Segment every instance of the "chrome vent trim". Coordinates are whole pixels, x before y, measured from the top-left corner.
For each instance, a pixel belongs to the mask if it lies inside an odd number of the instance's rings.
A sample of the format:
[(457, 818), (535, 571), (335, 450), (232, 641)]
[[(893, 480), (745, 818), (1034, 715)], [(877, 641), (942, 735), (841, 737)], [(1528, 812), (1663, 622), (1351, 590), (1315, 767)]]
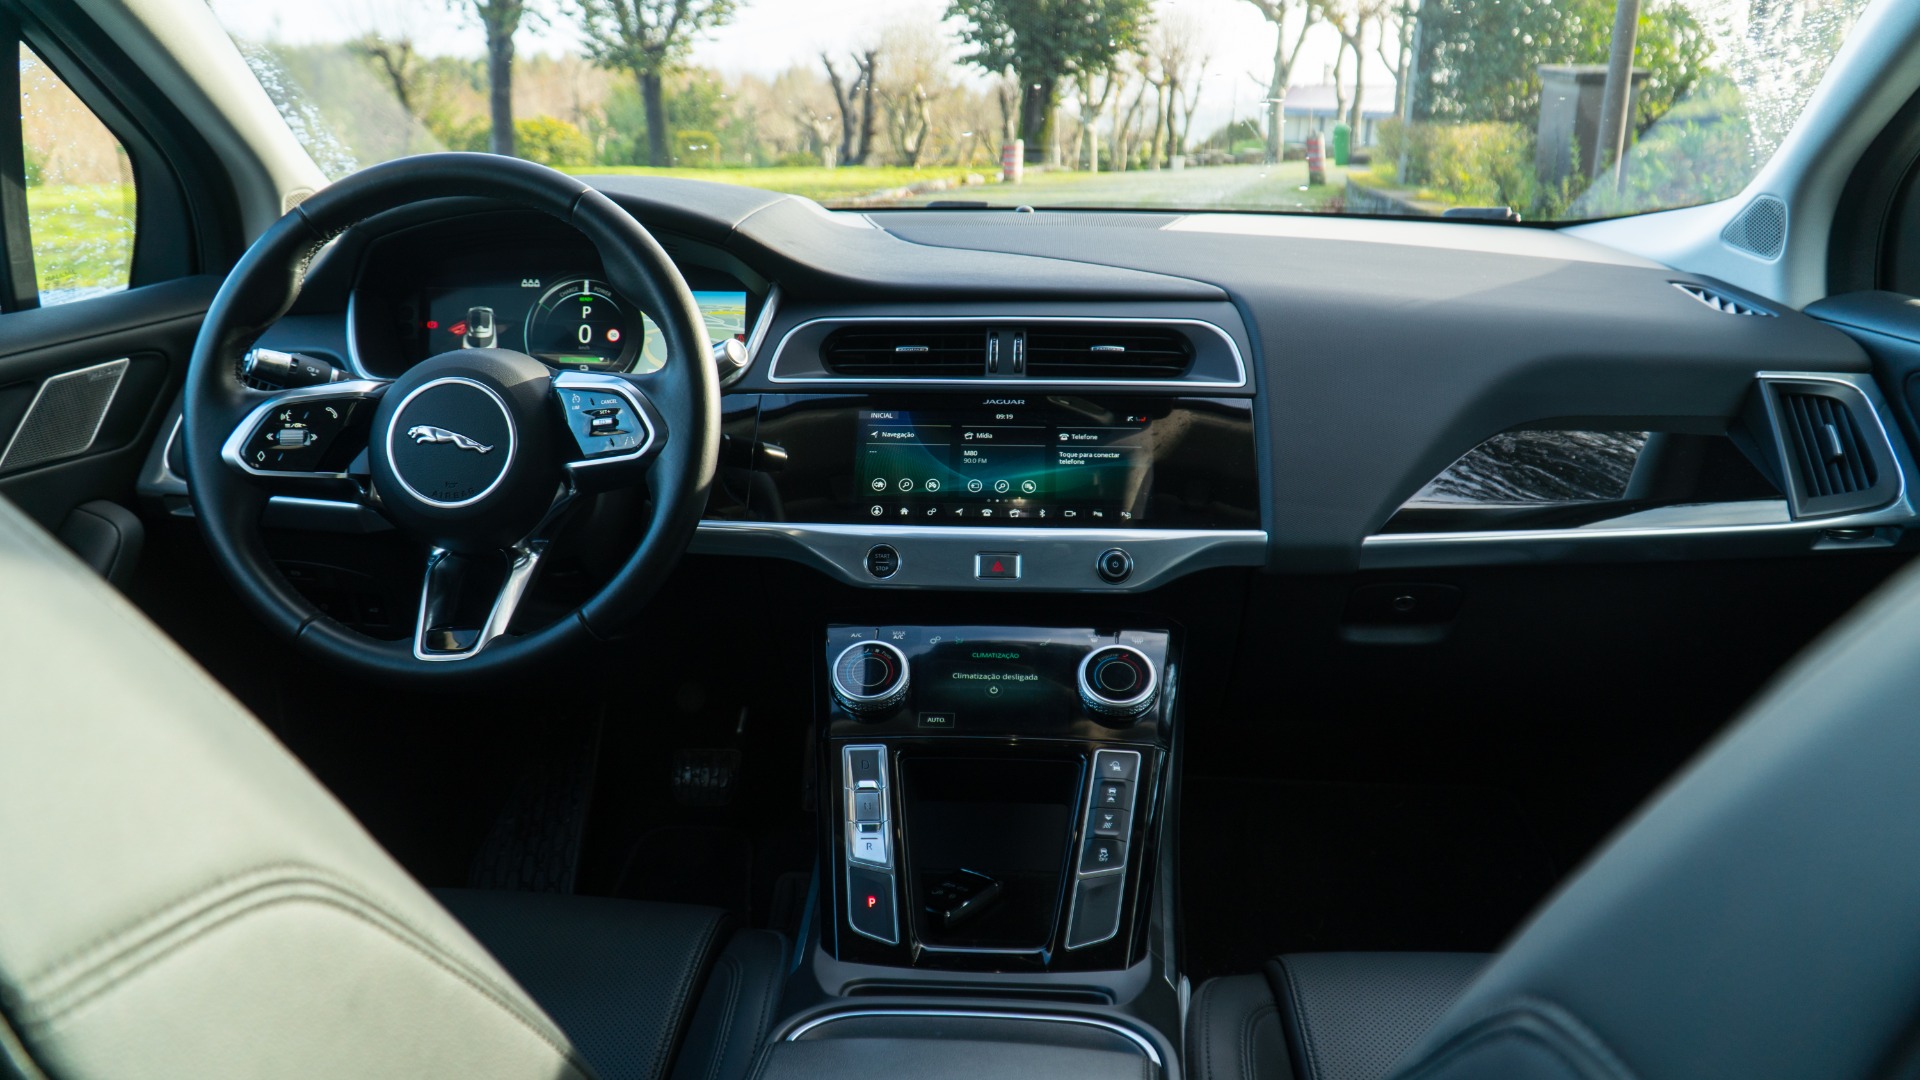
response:
[(1672, 282), (1673, 286), (1684, 294), (1716, 311), (1729, 315), (1775, 317), (1775, 313), (1705, 286), (1687, 282)]
[[(1247, 363), (1237, 339), (1220, 325), (1207, 319), (1173, 315), (1158, 318), (1101, 316), (969, 315), (943, 318), (935, 316), (824, 316), (803, 321), (783, 331), (767, 369), (766, 382), (786, 386), (842, 387), (851, 384), (929, 387), (957, 387), (1069, 385), (1077, 387), (1163, 388), (1190, 391), (1240, 389), (1250, 386)], [(992, 373), (982, 376), (920, 376), (837, 375), (823, 370), (808, 370), (811, 357), (794, 355), (795, 338), (824, 337), (821, 327), (839, 328), (864, 324), (915, 324), (963, 324), (980, 330), (989, 347), (987, 370)], [(1180, 377), (1031, 376), (1025, 373), (1022, 354), (1027, 336), (1053, 326), (1164, 327), (1186, 335), (1196, 349), (1194, 364)], [(1204, 370), (1200, 359), (1211, 347), (1217, 371)], [(996, 357), (992, 346), (1006, 339)], [(1217, 346), (1201, 339), (1202, 334), (1217, 340)]]

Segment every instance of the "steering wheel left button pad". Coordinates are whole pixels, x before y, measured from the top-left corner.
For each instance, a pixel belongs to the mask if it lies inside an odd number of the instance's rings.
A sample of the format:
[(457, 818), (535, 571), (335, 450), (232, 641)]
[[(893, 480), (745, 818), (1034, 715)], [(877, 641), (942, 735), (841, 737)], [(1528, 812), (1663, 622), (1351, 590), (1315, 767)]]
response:
[(249, 466), (260, 471), (302, 473), (339, 473), (364, 444), (364, 438), (347, 450), (344, 455), (332, 453), (342, 433), (359, 420), (358, 428), (366, 427), (361, 402), (341, 399), (288, 402), (273, 410), (254, 427), (242, 455)]

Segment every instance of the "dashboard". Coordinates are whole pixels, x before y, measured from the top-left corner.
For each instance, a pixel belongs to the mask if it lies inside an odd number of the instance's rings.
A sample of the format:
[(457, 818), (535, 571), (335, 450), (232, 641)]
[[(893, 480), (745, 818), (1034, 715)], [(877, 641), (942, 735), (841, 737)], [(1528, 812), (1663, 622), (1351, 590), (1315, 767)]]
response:
[[(724, 391), (722, 464), (693, 551), (799, 561), (844, 584), (870, 588), (1137, 592), (1214, 565), (1313, 573), (1506, 563), (1804, 553), (1849, 537), (1899, 536), (1912, 518), (1909, 404), (1882, 392), (1859, 345), (1824, 322), (1560, 232), (1454, 224), (1181, 213), (907, 211), (830, 214), (799, 198), (721, 185), (621, 177), (595, 182), (651, 229), (686, 276), (714, 340), (741, 340), (748, 358)], [(558, 222), (481, 205), (427, 208), (353, 232), (318, 262), (298, 307), (261, 344), (341, 356), (358, 375), (387, 379), (438, 351), (486, 343), (531, 352), (558, 369), (645, 375), (666, 363), (649, 315), (605, 286), (597, 253)], [(1793, 416), (1824, 408), (1882, 477), (1856, 491), (1815, 497), (1810, 444), (1795, 443)], [(1477, 495), (1434, 500), (1432, 485), (1469, 492), (1461, 471), (1485, 473), (1490, 461), (1506, 472)], [(1536, 482), (1560, 474), (1609, 476), (1608, 484)]]

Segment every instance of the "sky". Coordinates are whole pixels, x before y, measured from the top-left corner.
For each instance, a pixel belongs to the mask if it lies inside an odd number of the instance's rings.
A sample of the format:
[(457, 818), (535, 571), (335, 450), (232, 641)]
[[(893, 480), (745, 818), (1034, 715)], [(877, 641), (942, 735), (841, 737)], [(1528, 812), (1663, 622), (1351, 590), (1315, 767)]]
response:
[[(771, 76), (794, 64), (816, 65), (823, 49), (841, 53), (877, 39), (880, 28), (900, 22), (927, 24), (942, 20), (946, 0), (745, 0), (735, 22), (712, 32), (693, 49), (693, 64), (727, 73)], [(245, 39), (303, 44), (343, 40), (374, 29), (389, 35), (410, 34), (425, 52), (480, 56), (484, 41), (476, 24), (455, 14), (443, 0), (212, 0), (212, 8), (230, 31)], [(1271, 68), (1275, 33), (1253, 6), (1240, 0), (1156, 0), (1154, 8), (1162, 17), (1191, 18), (1198, 27), (1204, 54), (1210, 56), (1195, 130), (1209, 130), (1225, 122), (1229, 115), (1244, 117), (1256, 110)], [(1322, 83), (1334, 58), (1335, 35), (1322, 27), (1310, 40), (1293, 81), (1300, 85)], [(579, 43), (564, 18), (523, 33), (519, 41), (522, 52), (575, 52)], [(1368, 85), (1391, 86), (1391, 78), (1375, 56), (1368, 67)]]

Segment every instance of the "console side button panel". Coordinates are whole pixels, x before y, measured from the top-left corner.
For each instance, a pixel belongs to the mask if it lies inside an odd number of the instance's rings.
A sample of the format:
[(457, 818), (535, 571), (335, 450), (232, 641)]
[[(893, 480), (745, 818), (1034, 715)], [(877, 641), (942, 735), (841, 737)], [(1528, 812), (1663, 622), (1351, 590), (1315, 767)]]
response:
[(1124, 883), (1121, 875), (1110, 875), (1105, 877), (1081, 880), (1076, 885), (1065, 943), (1067, 949), (1078, 949), (1111, 940), (1118, 932)]
[(1068, 950), (1082, 948), (1111, 940), (1117, 934), (1126, 879), (1125, 873), (1133, 818), (1134, 790), (1140, 776), (1142, 754), (1132, 750), (1103, 750), (1094, 753), (1092, 781), (1089, 786), (1065, 945)]

